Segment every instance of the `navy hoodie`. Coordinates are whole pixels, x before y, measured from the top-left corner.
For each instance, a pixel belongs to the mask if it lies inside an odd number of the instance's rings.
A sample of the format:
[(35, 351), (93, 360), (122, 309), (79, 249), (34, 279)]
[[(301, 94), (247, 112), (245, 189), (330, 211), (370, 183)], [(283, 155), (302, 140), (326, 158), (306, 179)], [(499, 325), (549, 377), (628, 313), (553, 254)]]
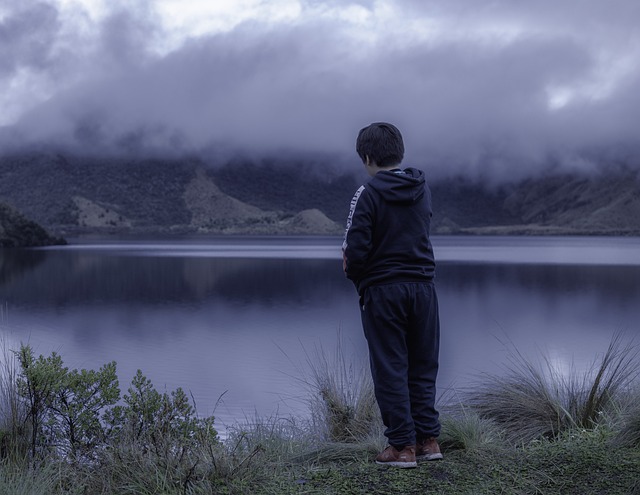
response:
[(353, 281), (360, 295), (371, 285), (401, 282), (421, 282), (433, 280), (435, 270), (435, 261), (429, 234), (432, 212), (430, 191), (426, 183), (423, 172), (414, 168), (408, 169), (379, 172), (367, 183), (359, 188), (352, 200), (343, 245), (344, 267), (347, 278)]

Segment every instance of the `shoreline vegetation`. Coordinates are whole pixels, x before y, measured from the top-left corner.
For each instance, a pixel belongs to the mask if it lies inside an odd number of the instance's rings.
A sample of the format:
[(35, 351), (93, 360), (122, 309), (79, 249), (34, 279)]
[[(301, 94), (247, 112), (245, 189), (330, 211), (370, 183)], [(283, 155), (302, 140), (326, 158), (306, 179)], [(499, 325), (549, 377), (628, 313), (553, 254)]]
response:
[(183, 389), (160, 393), (140, 371), (122, 393), (117, 378), (115, 361), (94, 370), (69, 370), (57, 354), (36, 357), (29, 346), (0, 350), (0, 494), (366, 494), (409, 493), (467, 494), (640, 494), (640, 352), (636, 343), (617, 335), (586, 371), (558, 369), (545, 355), (533, 361), (508, 344), (509, 359), (501, 375), (480, 375), (463, 388), (444, 393), (439, 400), (443, 430), (440, 440), (445, 460), (420, 464), (417, 469), (401, 470), (374, 465), (372, 458), (385, 444), (368, 369), (350, 361), (339, 345), (333, 354), (321, 349), (307, 356), (307, 363), (299, 378), (309, 390), (309, 418), (276, 417), (248, 419), (229, 428), (223, 440), (216, 430), (215, 417), (201, 417)]
[(37, 247), (55, 245), (63, 245), (67, 242), (61, 237), (57, 237), (53, 236), (37, 223), (32, 221), (13, 208), (0, 202), (0, 249), (4, 248), (23, 247)]

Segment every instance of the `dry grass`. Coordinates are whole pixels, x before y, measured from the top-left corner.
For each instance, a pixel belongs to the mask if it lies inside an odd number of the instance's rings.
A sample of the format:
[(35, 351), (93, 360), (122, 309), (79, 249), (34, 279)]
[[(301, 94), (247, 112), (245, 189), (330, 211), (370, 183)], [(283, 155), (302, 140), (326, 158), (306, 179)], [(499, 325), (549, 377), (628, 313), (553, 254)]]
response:
[(461, 408), (457, 411), (441, 415), (442, 433), (439, 439), (442, 448), (446, 450), (459, 450), (474, 451), (504, 445), (504, 437), (502, 429), (492, 420), (480, 417), (476, 412)]
[[(270, 493), (380, 493), (394, 490), (412, 492), (421, 482), (424, 492), (449, 486), (443, 493), (517, 493), (510, 488), (520, 486), (518, 493), (552, 493), (555, 486), (571, 487), (578, 473), (586, 487), (599, 482), (597, 493), (622, 493), (616, 488), (634, 486), (619, 462), (610, 459), (613, 454), (631, 466), (638, 466), (637, 451), (615, 447), (640, 446), (640, 406), (632, 398), (632, 384), (636, 383), (639, 368), (637, 348), (617, 336), (588, 372), (562, 375), (544, 359), (536, 365), (515, 351), (506, 374), (499, 377), (485, 377), (474, 390), (460, 393), (455, 409), (443, 408), (441, 440), (447, 463), (428, 463), (429, 476), (389, 473), (371, 465), (371, 458), (385, 443), (367, 364), (348, 359), (340, 342), (332, 354), (319, 350), (307, 357), (305, 384), (309, 387), (310, 420), (277, 417), (249, 419), (230, 428), (225, 442), (214, 441), (208, 428), (195, 428), (187, 437), (155, 420), (147, 438), (132, 433), (137, 429), (122, 429), (120, 436), (110, 436), (90, 466), (51, 457), (36, 465), (21, 464), (6, 457), (0, 465), (0, 493), (102, 494), (121, 493), (141, 494)], [(594, 466), (605, 466), (607, 476), (595, 473)], [(445, 479), (463, 483), (458, 487), (438, 482)], [(613, 437), (618, 445), (604, 447), (605, 442)], [(156, 397), (149, 385), (145, 398)], [(567, 462), (572, 463), (569, 472), (563, 468)], [(11, 380), (2, 386), (10, 391)], [(545, 473), (555, 470), (552, 479)], [(183, 403), (175, 404), (165, 415)]]
[(346, 357), (343, 342), (339, 338), (334, 354), (329, 354), (322, 349), (317, 349), (313, 355), (307, 355), (307, 376), (305, 382), (310, 391), (309, 404), (312, 422), (324, 440), (334, 443), (344, 443), (366, 441), (380, 433), (381, 423), (369, 367)]
[(510, 439), (516, 442), (524, 442), (541, 437), (553, 438), (572, 428), (591, 429), (613, 420), (627, 401), (627, 397), (640, 371), (638, 348), (634, 343), (624, 343), (618, 333), (613, 338), (605, 353), (583, 374), (573, 369), (567, 374), (563, 374), (545, 357), (538, 363), (527, 360), (518, 350), (513, 350), (510, 362), (504, 374), (492, 376), (486, 374), (475, 388), (464, 392), (464, 402), (483, 418), (490, 419), (504, 429)]
[(29, 434), (26, 423), (27, 411), (25, 404), (21, 401), (18, 391), (17, 381), (18, 371), (18, 365), (15, 353), (7, 347), (7, 343), (4, 338), (0, 338), (0, 459), (7, 458), (17, 461), (25, 458), (28, 445)]
[(619, 446), (635, 448), (640, 448), (640, 387), (637, 387), (630, 397), (627, 407), (623, 407), (619, 419), (613, 440), (614, 444)]

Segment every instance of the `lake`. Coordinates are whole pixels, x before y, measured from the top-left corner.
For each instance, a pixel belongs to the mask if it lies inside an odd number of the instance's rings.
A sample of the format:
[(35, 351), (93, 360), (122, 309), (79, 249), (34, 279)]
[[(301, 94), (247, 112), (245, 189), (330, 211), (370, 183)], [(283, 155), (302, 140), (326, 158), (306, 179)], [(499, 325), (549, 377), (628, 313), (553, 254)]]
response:
[[(309, 371), (308, 359), (323, 351), (332, 356), (339, 340), (349, 360), (359, 364), (366, 362), (366, 344), (361, 330), (355, 290), (341, 272), (341, 239), (337, 237), (201, 237), (165, 240), (72, 240), (72, 245), (30, 250), (0, 250), (0, 326), (5, 346), (14, 349), (22, 342), (31, 344), (37, 354), (59, 353), (68, 367), (94, 369), (115, 359), (123, 393), (138, 368), (163, 392), (181, 387), (192, 394), (200, 414), (214, 414), (220, 428), (256, 415), (307, 415), (305, 400), (310, 392), (303, 382)], [(433, 242), (438, 264), (436, 281), (440, 300), (442, 332), (440, 392), (461, 387), (482, 372), (498, 373), (507, 362), (511, 344), (529, 357), (544, 353), (560, 370), (586, 369), (619, 330), (630, 338), (640, 333), (640, 239), (587, 237), (485, 237), (435, 236)]]

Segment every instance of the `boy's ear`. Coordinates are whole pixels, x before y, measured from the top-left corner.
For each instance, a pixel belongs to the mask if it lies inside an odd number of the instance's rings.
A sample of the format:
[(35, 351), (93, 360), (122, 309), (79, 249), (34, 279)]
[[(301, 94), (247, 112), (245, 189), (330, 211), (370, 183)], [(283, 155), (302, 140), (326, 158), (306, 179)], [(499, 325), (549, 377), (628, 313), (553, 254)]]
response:
[(369, 156), (370, 155), (365, 155), (365, 162), (364, 160), (365, 165), (370, 166), (371, 164), (371, 160)]

